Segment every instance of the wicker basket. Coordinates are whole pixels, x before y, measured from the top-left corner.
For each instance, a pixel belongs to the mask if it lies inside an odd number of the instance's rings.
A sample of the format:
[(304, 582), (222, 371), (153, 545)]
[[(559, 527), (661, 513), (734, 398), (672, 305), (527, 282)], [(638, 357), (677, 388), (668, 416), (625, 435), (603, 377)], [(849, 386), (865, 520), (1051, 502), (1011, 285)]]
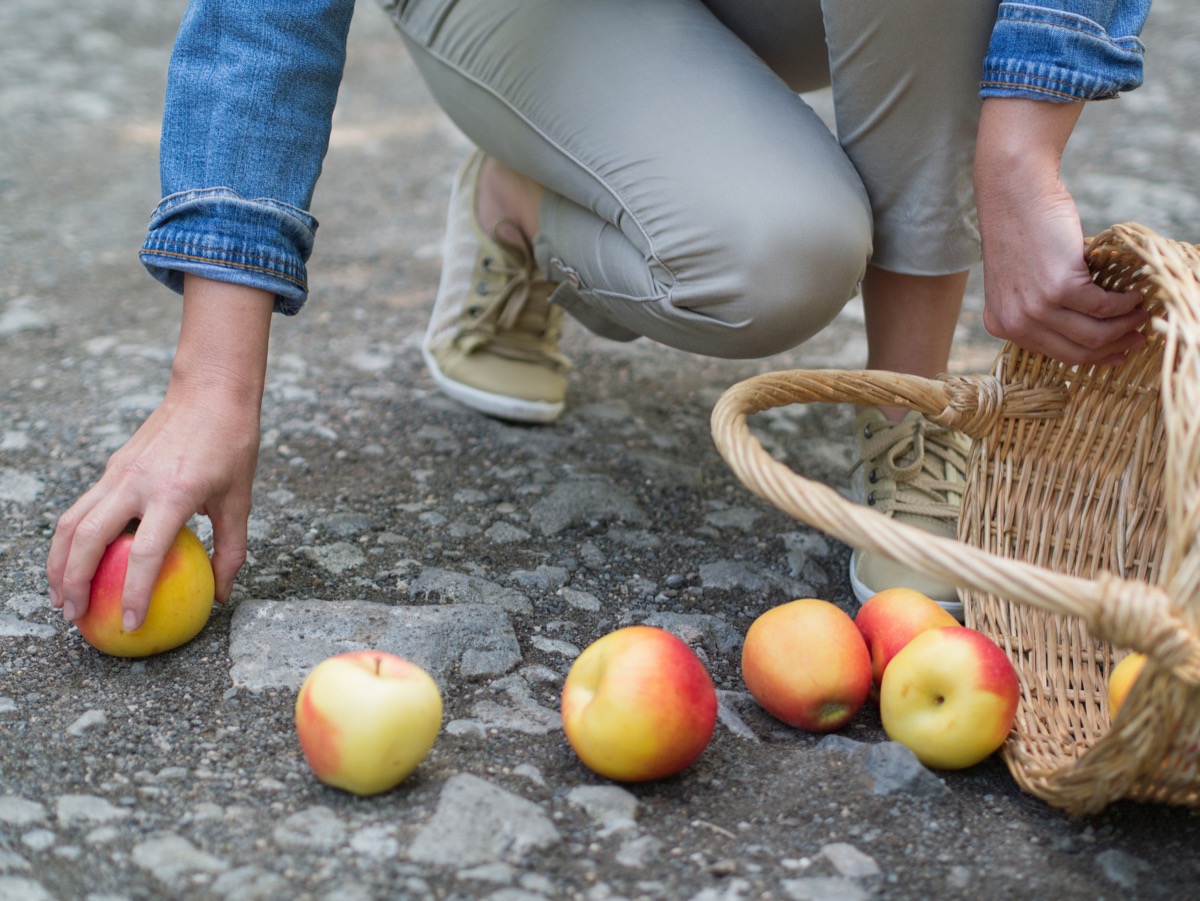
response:
[[(1162, 238), (1144, 227), (1125, 223), (1092, 239), (1086, 256), (1097, 283), (1112, 290), (1141, 289), (1152, 314), (1145, 345), (1118, 367), (1069, 367), (1006, 344), (989, 375), (931, 380), (870, 371), (797, 370), (754, 377), (728, 389), (712, 412), (712, 433), (719, 451), (745, 486), (792, 516), (849, 544), (884, 554), (960, 585), (967, 624), (987, 634), (1005, 649), (1021, 677), (1022, 699), (1003, 757), (1020, 786), (1054, 806), (1076, 814), (1097, 812), (1116, 799), (1200, 806), (1200, 248)], [(958, 540), (936, 538), (848, 501), (827, 485), (804, 479), (770, 457), (748, 428), (747, 416), (779, 405), (812, 402), (845, 402), (907, 406), (974, 439)], [(1145, 652), (1150, 660), (1114, 722), (1107, 709), (1107, 675), (1129, 649)]]

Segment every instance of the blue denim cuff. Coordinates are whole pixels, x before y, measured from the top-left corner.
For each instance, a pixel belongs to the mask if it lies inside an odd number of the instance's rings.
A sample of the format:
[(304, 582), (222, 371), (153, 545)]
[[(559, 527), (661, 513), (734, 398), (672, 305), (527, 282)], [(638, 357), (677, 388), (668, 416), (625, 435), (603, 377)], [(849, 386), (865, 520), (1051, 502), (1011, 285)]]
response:
[[(1078, 12), (1062, 8), (1072, 4), (1058, 3), (1055, 7), (1002, 1), (985, 62), (980, 93), (982, 97), (1016, 97), (1067, 102), (1106, 99), (1135, 88), (1142, 83), (1144, 47), (1136, 35), (1144, 20), (1146, 3), (1124, 3), (1114, 21), (1102, 24)], [(1079, 3), (1081, 11), (1090, 4)]]
[(318, 222), (304, 210), (270, 199), (247, 199), (228, 188), (216, 187), (175, 193), (163, 199), (154, 212), (139, 257), (152, 276), (176, 292), (182, 292), (185, 273), (271, 291), (275, 296), (274, 311), (292, 316), (300, 310), (308, 295), (306, 262), (310, 256)]

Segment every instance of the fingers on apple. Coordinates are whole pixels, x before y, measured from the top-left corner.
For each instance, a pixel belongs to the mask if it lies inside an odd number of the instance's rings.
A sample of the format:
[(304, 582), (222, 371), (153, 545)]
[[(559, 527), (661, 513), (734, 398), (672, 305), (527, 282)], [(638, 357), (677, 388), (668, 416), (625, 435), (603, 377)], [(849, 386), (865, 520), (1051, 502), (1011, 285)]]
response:
[(247, 558), (248, 530), (248, 515), (230, 515), (215, 511), (210, 514), (213, 527), (213, 550), (212, 563), (216, 587), (216, 600), (222, 604), (230, 599), (236, 577)]
[(122, 628), (126, 631), (134, 631), (144, 623), (151, 600), (151, 596), (166, 556), (183, 524), (168, 521), (159, 517), (148, 517), (137, 526), (129, 552), (122, 596)]
[(70, 530), (69, 547), (64, 549), (66, 556), (61, 583), (64, 616), (69, 620), (76, 621), (85, 614), (90, 603), (92, 581), (97, 567), (109, 544), (122, 533), (137, 514), (136, 509), (108, 496), (99, 502), (77, 520)]
[(214, 589), (212, 570), (204, 546), (190, 529), (184, 526), (176, 534), (165, 556), (154, 583), (147, 613), (135, 630), (124, 629), (122, 605), (130, 554), (137, 535), (128, 531), (121, 534), (108, 546), (97, 567), (92, 583), (88, 610), (74, 622), (80, 633), (88, 643), (102, 652), (121, 657), (144, 657), (178, 647), (194, 638), (207, 622), (212, 610)]

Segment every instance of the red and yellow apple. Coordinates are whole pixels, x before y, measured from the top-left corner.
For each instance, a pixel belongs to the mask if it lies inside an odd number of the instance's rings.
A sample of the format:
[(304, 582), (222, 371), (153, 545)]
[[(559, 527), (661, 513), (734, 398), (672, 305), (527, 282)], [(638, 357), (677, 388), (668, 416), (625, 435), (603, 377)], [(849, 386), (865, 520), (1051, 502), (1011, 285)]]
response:
[(632, 782), (652, 780), (674, 775), (691, 765), (707, 747), (716, 725), (717, 701), (714, 685), (704, 665), (684, 641), (664, 629), (648, 626), (630, 626), (608, 633), (588, 646), (573, 662), (563, 686), (561, 709), (564, 734), (581, 761), (597, 774), (617, 781)]
[(295, 709), (295, 725), (303, 753), (314, 774), (325, 784), (359, 795), (373, 795), (392, 789), (413, 771), (432, 749), (442, 724), (442, 696), (433, 678), (423, 668), (394, 654), (373, 649), (339, 654), (322, 661), (308, 674), (298, 694)]
[(1109, 675), (1108, 690), (1109, 711), (1112, 718), (1116, 717), (1127, 696), (1143, 670), (1147, 659), (1144, 654), (1134, 652), (1127, 655), (1118, 662)]
[(765, 710), (789, 725), (818, 733), (839, 729), (855, 715), (866, 700), (872, 684), (870, 655), (862, 635), (850, 616), (829, 601), (807, 597), (774, 607), (757, 617), (744, 638), (741, 663), (743, 679), (750, 693)]
[(86, 641), (102, 652), (118, 657), (145, 657), (179, 647), (194, 638), (206, 624), (213, 608), (215, 585), (212, 567), (204, 546), (188, 527), (184, 526), (177, 534), (165, 557), (153, 589), (145, 620), (140, 628), (126, 632), (122, 625), (122, 597), (130, 551), (134, 540), (134, 531), (124, 532), (107, 547), (92, 578), (88, 608), (74, 623)]
[(883, 675), (880, 697), (881, 720), (888, 737), (910, 748), (924, 765), (941, 769), (961, 769), (982, 761), (1001, 746), (1012, 728), (1020, 695), (1019, 681), (1014, 667), (1002, 649), (983, 633), (959, 625), (922, 631), (894, 656)]
[(865, 602), (855, 617), (855, 622), (863, 636), (871, 656), (873, 685), (871, 692), (872, 698), (877, 701), (885, 669), (894, 656), (918, 634), (929, 629), (960, 625), (954, 616), (926, 595), (912, 589), (897, 587), (880, 591)]

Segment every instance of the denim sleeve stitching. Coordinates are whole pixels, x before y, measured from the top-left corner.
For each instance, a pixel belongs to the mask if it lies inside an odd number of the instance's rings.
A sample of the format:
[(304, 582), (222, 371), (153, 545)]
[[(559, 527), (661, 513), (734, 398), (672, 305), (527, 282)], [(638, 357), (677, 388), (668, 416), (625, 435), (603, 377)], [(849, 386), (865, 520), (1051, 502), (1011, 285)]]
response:
[(1022, 82), (1011, 82), (985, 79), (981, 84), (984, 87), (989, 87), (1008, 88), (1021, 90), (1034, 91), (1071, 100), (1077, 100), (1081, 99), (1079, 96), (1064, 92), (1055, 90), (1035, 84), (1031, 84)]
[(302, 288), (306, 288), (306, 283), (302, 280), (273, 268), (233, 260), (215, 259), (210, 257), (158, 249), (144, 248), (140, 254), (151, 257), (162, 256), (177, 259), (223, 266), (258, 272), (278, 277)]

